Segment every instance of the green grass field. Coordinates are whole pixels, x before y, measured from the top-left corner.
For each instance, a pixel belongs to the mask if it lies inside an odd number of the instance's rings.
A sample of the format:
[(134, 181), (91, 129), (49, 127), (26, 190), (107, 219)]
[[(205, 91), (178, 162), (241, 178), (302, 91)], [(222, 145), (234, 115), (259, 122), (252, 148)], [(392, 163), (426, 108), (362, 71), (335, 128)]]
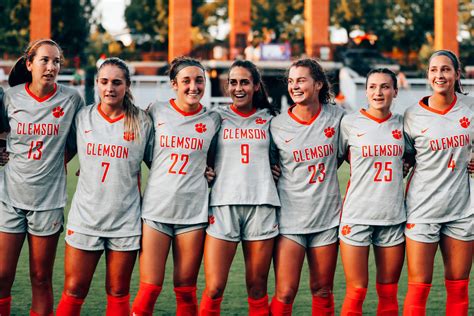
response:
[[(222, 315), (247, 315), (247, 300), (243, 257), (239, 248), (233, 265), (230, 274), (222, 305)], [(28, 315), (31, 302), (31, 296), (28, 267), (28, 251), (26, 243), (18, 265), (16, 278), (12, 293), (13, 298), (12, 307), (12, 315)], [(105, 289), (105, 265), (102, 260), (98, 265), (90, 291), (82, 310), (82, 315), (104, 315), (106, 298)], [(427, 308), (427, 315), (444, 315), (446, 295), (445, 294), (442, 259), (438, 252), (431, 292)], [(174, 315), (175, 309), (175, 302), (172, 281), (171, 261), (167, 266), (167, 271), (163, 289), (156, 305), (155, 315)], [(311, 297), (308, 286), (308, 270), (305, 265), (301, 278), (300, 289), (293, 307), (294, 315), (311, 315)], [(64, 241), (62, 235), (57, 252), (54, 274), (54, 285), (55, 305), (62, 294), (64, 265)], [(375, 290), (375, 268), (372, 254), (370, 258), (370, 284), (364, 306), (364, 314), (374, 315), (377, 307), (377, 298)], [(344, 276), (342, 266), (339, 259), (335, 280), (334, 290), (336, 309), (336, 315), (340, 310), (345, 290)], [(68, 165), (68, 193), (70, 202), (75, 189), (77, 179), (74, 174), (78, 167), (77, 158)], [(399, 286), (399, 303), (402, 307), (407, 287), (406, 269), (403, 271)], [(345, 163), (340, 169), (339, 176), (341, 187), (341, 192), (344, 192), (349, 175), (348, 167)], [(138, 273), (138, 267), (136, 264), (131, 286), (132, 301), (136, 293), (139, 280)], [(204, 287), (203, 267), (201, 268), (198, 284), (198, 300)], [(268, 287), (270, 298), (274, 292), (274, 280), (273, 271), (270, 271), (270, 275)], [(470, 287), (470, 315), (474, 315), (473, 298), (474, 288), (472, 281)], [(148, 172), (145, 166), (143, 178), (145, 184)]]

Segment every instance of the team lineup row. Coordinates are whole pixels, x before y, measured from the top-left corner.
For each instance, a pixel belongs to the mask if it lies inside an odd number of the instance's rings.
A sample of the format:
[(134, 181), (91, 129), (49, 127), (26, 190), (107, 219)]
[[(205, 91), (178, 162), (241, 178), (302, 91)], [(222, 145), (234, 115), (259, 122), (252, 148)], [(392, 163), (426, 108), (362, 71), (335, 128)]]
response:
[[(433, 53), (426, 73), (433, 92), (408, 109), (403, 117), (389, 112), (398, 91), (396, 75), (388, 69), (373, 69), (366, 77), (367, 108), (350, 114), (331, 104), (332, 92), (322, 67), (313, 59), (296, 60), (287, 71), (288, 91), (295, 105), (279, 115), (272, 107), (257, 67), (250, 61), (235, 60), (229, 71), (227, 86), (233, 105), (210, 110), (200, 104), (205, 88), (205, 70), (199, 61), (186, 57), (175, 58), (170, 65), (169, 77), (177, 99), (154, 103), (144, 112), (133, 104), (129, 69), (120, 58), (107, 58), (97, 71), (97, 84), (100, 102), (86, 107), (75, 90), (55, 83), (62, 59), (60, 46), (52, 40), (40, 40), (30, 44), (9, 75), (10, 88), (5, 91), (0, 108), (0, 132), (8, 131), (7, 152), (0, 155), (6, 166), (0, 172), (0, 282), (0, 315), (10, 315), (11, 290), (21, 249), (26, 235), (30, 244), (32, 287), (31, 315), (53, 315), (52, 275), (54, 256), (62, 225), (67, 195), (64, 163), (78, 154), (80, 173), (67, 222), (64, 289), (55, 315), (79, 315), (101, 254), (106, 253), (107, 315), (151, 315), (163, 284), (167, 256), (173, 244), (174, 284), (178, 315), (219, 315), (225, 286), (238, 242), (242, 241), (245, 261), (249, 315), (291, 315), (305, 256), (309, 264), (313, 315), (334, 315), (333, 282), (339, 248), (346, 278), (346, 294), (340, 315), (362, 315), (362, 305), (367, 291), (369, 246), (373, 244), (377, 267), (376, 286), (379, 302), (376, 315), (398, 315), (397, 289), (406, 251), (408, 262), (408, 292), (404, 302), (403, 315), (424, 315), (432, 278), (435, 253), (439, 244), (444, 258), (447, 296), (446, 315), (468, 315), (468, 283), (473, 258), (474, 218), (470, 200), (471, 140), (474, 101), (463, 94), (459, 60), (450, 50)], [(344, 160), (350, 163), (351, 175), (343, 203), (339, 191), (337, 169)], [(140, 286), (131, 308), (129, 291), (136, 256), (139, 254)], [(203, 256), (206, 286), (199, 305), (196, 296), (197, 277)], [(143, 160), (151, 171), (143, 198), (140, 193), (140, 168)], [(267, 281), (272, 259), (275, 271), (275, 296), (268, 302)], [(413, 165), (404, 194), (403, 169)]]

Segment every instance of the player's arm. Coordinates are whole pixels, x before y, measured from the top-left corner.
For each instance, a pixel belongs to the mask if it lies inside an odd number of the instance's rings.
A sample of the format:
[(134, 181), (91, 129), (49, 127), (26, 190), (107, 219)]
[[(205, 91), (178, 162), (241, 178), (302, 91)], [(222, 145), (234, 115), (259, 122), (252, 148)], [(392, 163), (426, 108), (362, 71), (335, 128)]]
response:
[(205, 176), (207, 180), (209, 185), (211, 185), (214, 180), (216, 175), (214, 170), (215, 164), (215, 158), (217, 149), (218, 135), (220, 133), (216, 133), (213, 138), (210, 145), (207, 155), (207, 164), (206, 169), (204, 175)]
[(339, 126), (338, 150), (337, 161), (337, 168), (339, 168), (342, 164), (345, 161), (350, 164), (349, 157), (349, 144), (350, 128), (350, 123), (348, 119), (343, 118)]
[[(155, 132), (152, 119), (151, 118), (147, 112), (147, 120), (149, 124), (150, 128), (148, 129), (148, 133), (146, 136), (146, 144), (145, 151), (143, 159), (144, 162), (149, 169), (151, 169), (152, 162), (153, 160), (154, 146)], [(145, 124), (147, 123), (142, 123)]]
[(281, 172), (279, 154), (278, 149), (271, 136), (270, 134), (270, 144), (269, 153), (271, 169), (273, 177), (275, 182), (278, 182), (280, 175), (281, 177)]
[(413, 139), (411, 138), (407, 132), (404, 132), (405, 147), (405, 151), (402, 160), (403, 158), (403, 177), (406, 177), (410, 172), (410, 171), (415, 164), (416, 162), (415, 158), (416, 156), (416, 151), (414, 145)]

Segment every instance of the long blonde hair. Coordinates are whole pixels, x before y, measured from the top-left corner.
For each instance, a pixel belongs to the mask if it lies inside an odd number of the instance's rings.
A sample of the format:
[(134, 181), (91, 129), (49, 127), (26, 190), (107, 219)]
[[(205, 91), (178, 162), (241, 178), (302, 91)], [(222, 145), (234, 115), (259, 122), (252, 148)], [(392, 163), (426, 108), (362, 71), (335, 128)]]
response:
[(130, 89), (131, 82), (131, 78), (129, 69), (124, 61), (119, 58), (115, 57), (111, 57), (106, 59), (99, 67), (98, 72), (105, 66), (110, 65), (115, 66), (122, 70), (126, 83), (127, 87), (124, 98), (122, 106), (123, 106), (125, 119), (124, 124), (124, 135), (129, 135), (130, 140), (138, 140), (141, 138), (141, 134), (139, 114), (140, 111), (138, 107), (136, 107), (133, 101), (133, 96)]

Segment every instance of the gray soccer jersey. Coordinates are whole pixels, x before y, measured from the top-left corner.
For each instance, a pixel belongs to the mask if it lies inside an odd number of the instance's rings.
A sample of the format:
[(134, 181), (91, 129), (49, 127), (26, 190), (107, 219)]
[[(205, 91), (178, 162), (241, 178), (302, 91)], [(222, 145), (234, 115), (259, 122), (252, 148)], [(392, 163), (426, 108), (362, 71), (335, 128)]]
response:
[(396, 114), (381, 120), (369, 115), (364, 109), (346, 116), (341, 120), (340, 139), (340, 154), (348, 151), (351, 173), (344, 201), (341, 222), (354, 224), (375, 225), (394, 225), (405, 221), (406, 217), (404, 205), (403, 180), (403, 165), (402, 158), (404, 153), (403, 118)]
[(152, 118), (155, 130), (155, 139), (153, 159), (147, 186), (144, 195), (142, 211), (142, 218), (168, 224), (194, 224), (207, 222), (208, 212), (208, 188), (207, 181), (204, 176), (207, 154), (210, 144), (220, 125), (220, 119), (218, 113), (210, 112), (205, 108), (201, 108), (194, 113), (188, 113), (182, 112), (171, 99), (170, 102), (157, 102), (148, 109)]
[(218, 109), (221, 119), (221, 127), (218, 135), (215, 162), (216, 177), (211, 192), (210, 206), (227, 205), (268, 205), (279, 206), (280, 204), (274, 180), (271, 172), (269, 154), (271, 137), (269, 129), (272, 117), (267, 109), (261, 109), (249, 115), (242, 114), (232, 106)]
[(428, 96), (407, 110), (404, 117), (404, 126), (407, 136), (407, 140), (412, 143), (416, 151), (416, 163), (412, 174), (407, 183), (406, 203), (407, 211), (407, 223), (439, 223), (452, 221), (469, 216), (472, 212), (470, 205), (470, 199), (469, 176), (467, 170), (467, 165), (471, 155), (471, 139), (474, 129), (472, 122), (474, 118), (472, 99), (457, 95), (450, 108), (442, 112), (428, 107)]
[(0, 200), (8, 204), (18, 208), (37, 211), (54, 209), (64, 207), (67, 199), (64, 157), (65, 145), (75, 114), (83, 105), (83, 101), (76, 90), (60, 85), (49, 95), (41, 99), (33, 95), (28, 88), (28, 84), (22, 84), (11, 88), (5, 91), (3, 112), (0, 116), (7, 117), (11, 131), (7, 138), (7, 150), (10, 154), (9, 162), (0, 173)]
[(343, 110), (334, 106), (324, 104), (319, 113), (309, 122), (303, 122), (291, 113), (293, 107), (273, 119), (271, 123), (271, 134), (280, 154), (281, 174), (278, 183), (278, 189), (281, 205), (278, 215), (281, 234), (303, 234), (314, 233), (334, 227), (338, 225), (341, 206), (341, 201), (337, 176), (337, 156), (340, 121), (343, 115)]
[(141, 163), (145, 157), (150, 156), (153, 149), (153, 131), (151, 119), (143, 110), (139, 112), (140, 137), (124, 132), (124, 115), (112, 120), (101, 111), (99, 104), (83, 108), (77, 115), (75, 121), (75, 128), (80, 169), (80, 174), (76, 190), (72, 202), (67, 225), (68, 229), (84, 234), (102, 237), (121, 237), (141, 235), (140, 202), (140, 171)]

